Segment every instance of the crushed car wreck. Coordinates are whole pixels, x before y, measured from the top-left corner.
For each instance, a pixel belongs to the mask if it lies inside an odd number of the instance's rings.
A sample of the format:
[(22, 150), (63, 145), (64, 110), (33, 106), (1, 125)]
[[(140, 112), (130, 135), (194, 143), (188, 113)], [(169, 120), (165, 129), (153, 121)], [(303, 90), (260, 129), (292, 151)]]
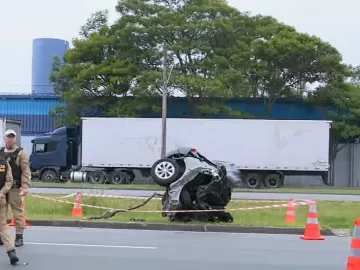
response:
[[(151, 171), (151, 176), (156, 184), (166, 187), (166, 191), (162, 198), (163, 216), (168, 217), (170, 221), (176, 221), (187, 222), (191, 221), (214, 222), (233, 222), (233, 216), (224, 210), (226, 206), (231, 200), (232, 188), (230, 183), (227, 178), (227, 172), (224, 165), (212, 162), (202, 155), (196, 149), (185, 147), (181, 147), (176, 150), (167, 153), (166, 158), (156, 161), (153, 165)], [(218, 210), (220, 211), (196, 212), (165, 212), (168, 211), (178, 211), (181, 210)]]

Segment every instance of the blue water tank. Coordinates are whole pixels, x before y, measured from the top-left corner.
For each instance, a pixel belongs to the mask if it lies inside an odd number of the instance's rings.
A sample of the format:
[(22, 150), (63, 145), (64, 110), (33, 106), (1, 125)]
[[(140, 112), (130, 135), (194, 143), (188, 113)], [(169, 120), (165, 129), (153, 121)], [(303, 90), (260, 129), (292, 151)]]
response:
[(54, 91), (53, 86), (49, 79), (51, 72), (53, 60), (56, 55), (61, 59), (66, 51), (69, 49), (69, 42), (64, 40), (52, 38), (39, 38), (33, 40), (32, 55), (32, 93), (40, 95), (53, 95)]

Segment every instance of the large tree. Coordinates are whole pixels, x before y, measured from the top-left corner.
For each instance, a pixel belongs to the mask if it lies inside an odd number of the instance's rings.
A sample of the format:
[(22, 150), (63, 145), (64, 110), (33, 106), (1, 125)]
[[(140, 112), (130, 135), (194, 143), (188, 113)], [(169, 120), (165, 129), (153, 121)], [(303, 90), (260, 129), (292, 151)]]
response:
[[(318, 88), (316, 92), (308, 99), (314, 104), (328, 109), (328, 119), (332, 121), (330, 154), (331, 171), (333, 172), (334, 168), (333, 164), (338, 153), (349, 144), (359, 140), (360, 138), (360, 86), (355, 84), (342, 81), (334, 81), (326, 85)], [(333, 173), (332, 173), (328, 183), (333, 185)]]
[[(192, 109), (193, 115), (213, 114), (218, 113), (225, 109), (223, 104), (210, 98), (225, 98), (247, 96), (249, 91), (244, 74), (238, 64), (246, 65), (245, 60), (249, 55), (247, 28), (251, 20), (248, 16), (227, 5), (225, 1), (139, 1), (123, 0), (118, 3), (116, 9), (122, 17), (118, 22), (126, 22), (127, 27), (131, 27), (134, 34), (137, 38), (137, 46), (152, 51), (159, 51), (158, 58), (163, 56), (162, 48), (165, 44), (167, 52), (167, 65), (171, 71), (167, 74), (170, 96), (178, 95), (187, 97)], [(162, 62), (145, 59), (148, 69), (140, 75), (136, 90), (149, 95), (156, 96), (162, 94)], [(232, 47), (242, 47), (243, 54), (233, 55)], [(238, 63), (237, 69), (232, 65), (233, 60)]]
[(252, 43), (252, 61), (249, 78), (254, 82), (256, 87), (255, 91), (258, 97), (264, 98), (267, 111), (267, 116), (270, 117), (272, 106), (278, 99), (291, 97), (296, 98), (303, 98), (307, 96), (309, 92), (315, 92), (319, 85), (324, 86), (335, 80), (344, 80), (348, 73), (347, 66), (342, 63), (342, 56), (337, 50), (328, 43), (321, 40), (320, 38), (306, 34), (297, 32), (292, 28), (277, 23), (271, 18), (261, 17), (255, 19), (259, 24), (256, 29), (261, 32), (259, 34), (260, 38), (254, 39)]
[[(223, 112), (239, 117), (244, 117), (240, 112), (235, 113), (227, 107), (219, 99), (246, 97), (263, 97), (270, 115), (272, 105), (278, 98), (303, 95), (305, 86), (317, 82), (325, 85), (336, 76), (342, 77), (345, 69), (341, 62), (341, 55), (332, 46), (318, 38), (296, 32), (294, 28), (280, 23), (270, 16), (252, 16), (230, 7), (224, 0), (120, 0), (116, 8), (120, 18), (113, 24), (108, 25), (107, 12), (100, 11), (92, 15), (81, 29), (80, 37), (73, 41), (74, 48), (67, 52), (62, 63), (55, 61), (52, 78), (58, 90), (68, 102), (68, 111), (72, 116), (67, 118), (75, 119), (78, 114), (86, 108), (97, 108), (112, 116), (136, 116), (142, 111), (160, 109), (160, 98), (163, 88), (163, 45), (166, 44), (167, 54), (166, 63), (168, 70), (166, 77), (170, 96), (180, 95), (187, 98), (194, 116), (207, 116)], [(155, 98), (153, 103), (149, 98)]]

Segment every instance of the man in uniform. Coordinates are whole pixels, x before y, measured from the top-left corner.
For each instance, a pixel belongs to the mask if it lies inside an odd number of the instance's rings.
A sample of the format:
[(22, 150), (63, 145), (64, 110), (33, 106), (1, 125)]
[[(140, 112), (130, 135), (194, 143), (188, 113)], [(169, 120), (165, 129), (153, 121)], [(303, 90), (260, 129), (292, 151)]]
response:
[(13, 178), (10, 165), (9, 164), (2, 153), (0, 153), (0, 227), (1, 239), (5, 245), (10, 261), (12, 265), (16, 264), (19, 260), (16, 254), (15, 248), (7, 222), (7, 215), (8, 209), (6, 200), (6, 196), (12, 187), (13, 183)]
[[(28, 191), (31, 179), (31, 173), (29, 163), (29, 159), (28, 155), (24, 152), (22, 148), (16, 145), (16, 131), (10, 129), (5, 132), (4, 137), (5, 143), (5, 147), (0, 149), (0, 154), (3, 154), (11, 167), (14, 181), (12, 187), (9, 192), (7, 196), (8, 201), (7, 201), (11, 208), (14, 216), (16, 232), (15, 245), (17, 247), (23, 246), (23, 235), (25, 228), (25, 219), (22, 207), (22, 196), (26, 195)], [(0, 240), (0, 246), (2, 243)]]

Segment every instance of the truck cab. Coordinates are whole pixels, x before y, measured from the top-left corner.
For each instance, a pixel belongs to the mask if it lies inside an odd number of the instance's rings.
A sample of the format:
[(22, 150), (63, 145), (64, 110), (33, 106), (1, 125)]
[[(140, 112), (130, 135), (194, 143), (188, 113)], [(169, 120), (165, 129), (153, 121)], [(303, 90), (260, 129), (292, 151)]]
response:
[(51, 132), (39, 137), (34, 138), (32, 141), (32, 152), (30, 156), (30, 166), (33, 176), (37, 176), (40, 180), (49, 182), (63, 179), (63, 177), (68, 178), (62, 173), (69, 170), (72, 166), (77, 165), (77, 148), (78, 128), (72, 128), (62, 127)]

